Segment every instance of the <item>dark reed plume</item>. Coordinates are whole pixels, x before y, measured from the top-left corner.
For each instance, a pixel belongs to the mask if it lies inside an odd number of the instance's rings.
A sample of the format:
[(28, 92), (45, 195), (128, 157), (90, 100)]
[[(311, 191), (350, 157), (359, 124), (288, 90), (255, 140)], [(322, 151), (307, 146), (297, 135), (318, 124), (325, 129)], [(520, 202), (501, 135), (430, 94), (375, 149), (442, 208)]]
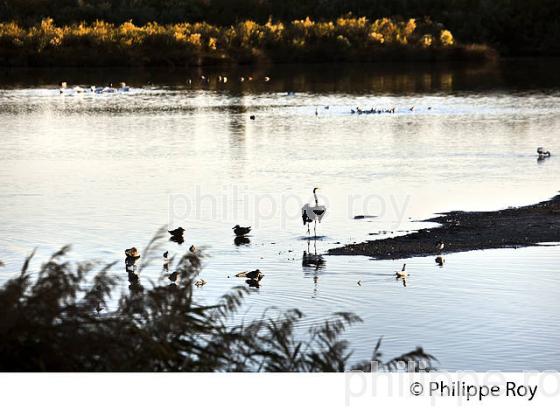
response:
[[(6, 282), (0, 289), (0, 371), (125, 371), (254, 372), (339, 372), (352, 369), (371, 370), (371, 363), (361, 363), (353, 367), (349, 364), (351, 353), (349, 342), (340, 338), (347, 326), (360, 321), (359, 317), (350, 313), (337, 313), (320, 325), (311, 327), (306, 335), (301, 331), (296, 335), (295, 328), (304, 315), (296, 309), (271, 315), (267, 310), (260, 319), (244, 323), (239, 310), (250, 290), (245, 287), (234, 287), (215, 304), (200, 304), (193, 295), (193, 282), (202, 270), (202, 252), (186, 252), (172, 268), (179, 273), (175, 286), (162, 281), (134, 289), (118, 297), (114, 296), (121, 281), (115, 271), (115, 263), (74, 262), (66, 260), (69, 247), (64, 247), (34, 271), (30, 268), (34, 252), (26, 259), (19, 274)], [(415, 363), (409, 370), (431, 370), (435, 358), (419, 349), (385, 362), (381, 360), (379, 339), (372, 359), (377, 370), (398, 371), (397, 363), (403, 361)], [(162, 236), (160, 231), (141, 255), (149, 262), (156, 252)]]

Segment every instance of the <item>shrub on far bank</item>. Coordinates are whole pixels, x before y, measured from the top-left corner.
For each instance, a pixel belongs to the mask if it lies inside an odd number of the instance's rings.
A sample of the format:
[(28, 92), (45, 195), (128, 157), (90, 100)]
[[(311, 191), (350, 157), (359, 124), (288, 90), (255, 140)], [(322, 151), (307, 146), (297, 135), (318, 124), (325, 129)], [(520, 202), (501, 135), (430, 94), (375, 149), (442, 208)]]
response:
[(370, 21), (366, 18), (342, 17), (334, 21), (314, 21), (308, 18), (287, 23), (269, 21), (262, 25), (248, 19), (233, 26), (216, 26), (205, 23), (183, 23), (163, 25), (155, 23), (138, 26), (129, 21), (117, 26), (100, 20), (90, 24), (83, 23), (66, 26), (57, 26), (49, 17), (33, 27), (25, 28), (13, 22), (0, 23), (0, 66), (146, 66), (165, 65), (182, 66), (225, 63), (236, 64), (267, 62), (378, 61), (394, 60), (415, 61), (470, 59), (482, 60), (492, 58), (493, 54), (489, 48), (479, 45), (476, 53), (457, 43), (450, 31), (427, 19), (420, 21), (414, 19), (400, 20), (385, 18)]

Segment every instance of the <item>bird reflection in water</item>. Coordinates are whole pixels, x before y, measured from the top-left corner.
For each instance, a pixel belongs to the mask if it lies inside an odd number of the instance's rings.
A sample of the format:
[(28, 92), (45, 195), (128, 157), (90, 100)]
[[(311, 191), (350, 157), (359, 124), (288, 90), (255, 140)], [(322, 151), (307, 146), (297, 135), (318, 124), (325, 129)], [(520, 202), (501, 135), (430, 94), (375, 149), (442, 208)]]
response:
[(313, 267), (316, 271), (324, 267), (325, 263), (324, 259), (321, 255), (317, 254), (316, 240), (315, 237), (313, 241), (314, 243), (314, 249), (313, 254), (310, 250), (310, 241), (308, 238), (307, 245), (307, 251), (303, 250), (302, 263), (302, 267)]
[(254, 288), (260, 288), (260, 281), (253, 279), (247, 279), (245, 282), (249, 287)]
[(249, 245), (251, 243), (250, 238), (244, 236), (234, 237), (234, 244), (237, 246), (245, 245)]
[(314, 285), (312, 298), (315, 298), (317, 294), (319, 277), (317, 274), (320, 269), (324, 268), (325, 264), (325, 260), (321, 255), (317, 254), (316, 238), (313, 239), (314, 245), (314, 249), (311, 253), (310, 246), (310, 240), (308, 237), (307, 246), (307, 251), (303, 251), (302, 261), (302, 265), (304, 272), (310, 268), (312, 268), (313, 274), (313, 281)]
[(319, 276), (315, 274), (313, 277), (314, 286), (313, 290), (313, 294), (312, 298), (316, 298), (318, 288), (318, 284)]
[(131, 292), (131, 294), (135, 294), (140, 293), (142, 292), (144, 288), (143, 287), (140, 283), (139, 276), (135, 273), (127, 270), (128, 274), (129, 287), (128, 287)]
[(396, 277), (396, 280), (397, 282), (402, 281), (403, 286), (406, 287), (407, 287), (407, 277), (403, 276), (404, 277)]

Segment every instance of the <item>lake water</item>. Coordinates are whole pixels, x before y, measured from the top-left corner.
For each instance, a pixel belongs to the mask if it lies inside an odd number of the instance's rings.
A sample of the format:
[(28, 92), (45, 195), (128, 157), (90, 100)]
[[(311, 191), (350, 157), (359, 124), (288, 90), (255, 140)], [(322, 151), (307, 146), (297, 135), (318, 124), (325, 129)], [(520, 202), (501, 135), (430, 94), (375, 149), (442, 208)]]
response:
[[(557, 265), (560, 250), (557, 246), (479, 251), (447, 255), (444, 267), (436, 266), (433, 256), (406, 260), (410, 276), (406, 287), (392, 275), (404, 261), (377, 261), (362, 257), (326, 256), (323, 268), (302, 267), (302, 253), (309, 248), (321, 253), (346, 243), (400, 234), (426, 226), (418, 221), (447, 210), (489, 210), (546, 200), (557, 193), (560, 162), (556, 156), (537, 163), (536, 148), (545, 145), (553, 154), (560, 153), (560, 85), (557, 62), (523, 61), (491, 68), (412, 66), (282, 66), (266, 69), (167, 71), (87, 70), (5, 71), (0, 82), (0, 259), (7, 265), (0, 269), (1, 282), (13, 275), (33, 248), (38, 247), (37, 263), (64, 244), (73, 244), (72, 257), (121, 261), (116, 273), (124, 275), (123, 249), (133, 246), (143, 248), (160, 226), (186, 227), (185, 244), (168, 243), (166, 247), (173, 255), (182, 253), (193, 243), (208, 254), (202, 276), (209, 284), (195, 291), (202, 300), (212, 301), (243, 280), (232, 277), (236, 272), (260, 268), (265, 275), (261, 288), (250, 295), (242, 313), (249, 320), (270, 306), (301, 309), (306, 316), (301, 329), (338, 311), (355, 311), (364, 321), (346, 332), (356, 361), (368, 358), (379, 336), (384, 336), (382, 350), (386, 359), (421, 346), (439, 359), (441, 370), (560, 370), (558, 347), (560, 340), (560, 277)], [(319, 240), (309, 242), (299, 214), (302, 204), (313, 201), (312, 187), (320, 187), (319, 200), (329, 209), (318, 229)], [(56, 84), (63, 79), (71, 86), (127, 82), (132, 90), (110, 94), (75, 94), (70, 89), (61, 95)], [(231, 227), (236, 224), (254, 226), (249, 245), (235, 246)], [(356, 107), (396, 108), (395, 114), (351, 115), (350, 110)], [(142, 272), (142, 281), (161, 278), (160, 263)], [(228, 76), (228, 83), (217, 83), (217, 75)], [(354, 215), (376, 215), (368, 219), (354, 219)]]

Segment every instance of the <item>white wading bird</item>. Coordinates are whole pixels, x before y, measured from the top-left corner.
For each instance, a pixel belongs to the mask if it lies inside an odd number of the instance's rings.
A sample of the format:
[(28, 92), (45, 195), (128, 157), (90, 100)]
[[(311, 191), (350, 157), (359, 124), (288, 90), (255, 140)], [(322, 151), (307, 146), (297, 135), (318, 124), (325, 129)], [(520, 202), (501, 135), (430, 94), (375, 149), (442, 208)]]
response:
[(313, 188), (313, 193), (315, 200), (315, 207), (308, 203), (302, 207), (302, 217), (304, 225), (307, 224), (308, 228), (307, 233), (310, 234), (310, 223), (314, 221), (314, 234), (316, 238), (316, 227), (317, 221), (321, 222), (322, 219), (326, 212), (326, 207), (322, 205), (319, 205), (317, 196), (316, 192), (319, 188)]

